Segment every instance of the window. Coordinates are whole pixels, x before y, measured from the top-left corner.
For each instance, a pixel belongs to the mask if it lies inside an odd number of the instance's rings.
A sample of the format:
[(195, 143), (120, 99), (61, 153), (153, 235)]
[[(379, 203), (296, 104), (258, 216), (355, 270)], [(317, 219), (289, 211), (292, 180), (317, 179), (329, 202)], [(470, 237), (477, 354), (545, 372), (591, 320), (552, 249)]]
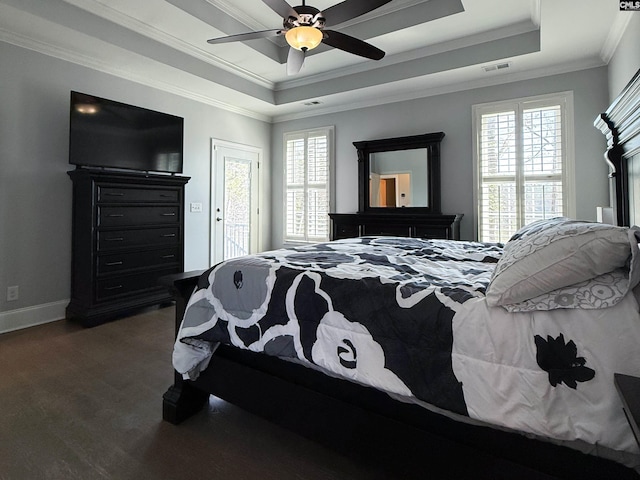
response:
[(474, 165), (478, 222), (477, 226), (478, 240), (488, 242), (506, 242), (520, 227), (536, 220), (566, 215), (575, 216), (575, 205), (572, 139), (573, 133), (572, 92), (565, 93), (473, 106), (473, 115), (475, 138)]
[(332, 148), (333, 127), (328, 127), (309, 131), (287, 133), (284, 136), (285, 164), (285, 242), (320, 242), (329, 240), (329, 214), (331, 194)]

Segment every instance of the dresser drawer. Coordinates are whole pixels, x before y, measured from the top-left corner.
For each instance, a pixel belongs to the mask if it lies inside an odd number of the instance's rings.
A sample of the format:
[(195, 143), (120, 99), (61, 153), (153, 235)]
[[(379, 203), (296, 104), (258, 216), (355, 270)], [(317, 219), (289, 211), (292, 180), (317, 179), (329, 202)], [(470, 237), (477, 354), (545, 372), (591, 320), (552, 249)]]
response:
[(124, 226), (128, 225), (161, 224), (180, 223), (180, 207), (176, 206), (98, 206), (98, 226)]
[(165, 266), (180, 262), (180, 249), (176, 247), (166, 248), (127, 253), (118, 253), (106, 255), (100, 255), (98, 258), (98, 267), (97, 274), (102, 275), (111, 273), (127, 271), (144, 268), (151, 268)]
[(359, 237), (359, 225), (351, 225), (345, 224), (347, 225), (335, 225), (334, 230), (334, 235), (333, 239), (341, 239)]
[(411, 231), (411, 227), (407, 225), (379, 224), (372, 223), (367, 223), (362, 226), (363, 230), (363, 234), (368, 236), (372, 235), (374, 236), (378, 235), (383, 236), (393, 236), (410, 237), (412, 232)]
[(170, 227), (166, 228), (140, 229), (117, 230), (98, 231), (97, 246), (98, 251), (131, 247), (155, 246), (166, 245), (177, 245), (180, 241), (180, 231), (179, 227)]
[(158, 279), (162, 276), (174, 273), (178, 273), (181, 269), (177, 265), (176, 267), (157, 270), (138, 274), (106, 279), (101, 279), (96, 282), (96, 301), (102, 301), (121, 296), (128, 296), (137, 294), (152, 290), (162, 290), (164, 287), (158, 285)]
[(431, 239), (452, 239), (451, 231), (451, 227), (441, 226), (416, 226), (416, 231), (415, 236), (420, 238)]
[[(392, 209), (399, 210), (404, 213), (367, 213), (355, 213), (351, 214), (329, 213), (332, 223), (332, 239), (352, 237), (359, 235), (382, 236), (417, 237), (427, 239), (447, 239), (456, 240), (460, 238), (460, 222), (463, 216), (462, 214), (448, 215), (425, 213), (427, 214), (410, 213), (408, 209)], [(359, 234), (354, 231), (355, 227), (359, 227)]]
[(140, 188), (121, 186), (104, 186), (98, 185), (97, 198), (98, 202), (103, 203), (178, 203), (180, 200), (180, 191), (175, 189), (151, 188)]

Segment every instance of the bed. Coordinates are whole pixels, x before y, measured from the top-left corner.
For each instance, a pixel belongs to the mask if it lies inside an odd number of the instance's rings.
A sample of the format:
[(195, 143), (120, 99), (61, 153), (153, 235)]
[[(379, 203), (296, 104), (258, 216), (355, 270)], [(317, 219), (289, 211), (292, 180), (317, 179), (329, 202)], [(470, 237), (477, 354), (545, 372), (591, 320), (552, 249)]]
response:
[(176, 424), (200, 410), (210, 393), (327, 443), (341, 442), (376, 448), (374, 438), (399, 438), (413, 431), (427, 432), (425, 448), (453, 441), (466, 456), (481, 452), (556, 478), (636, 478), (640, 468), (640, 451), (613, 385), (614, 373), (640, 376), (640, 316), (637, 297), (640, 279), (639, 228), (623, 226), (637, 223), (633, 207), (634, 170), (624, 166), (638, 156), (638, 123), (638, 74), (596, 124), (610, 139), (607, 155), (616, 184), (616, 209), (619, 226), (560, 218), (537, 221), (522, 228), (506, 245), (396, 237), (365, 237), (272, 251), (226, 261), (204, 272), (191, 272), (169, 279), (176, 297), (177, 338), (174, 349), (175, 382), (163, 398), (163, 417)]

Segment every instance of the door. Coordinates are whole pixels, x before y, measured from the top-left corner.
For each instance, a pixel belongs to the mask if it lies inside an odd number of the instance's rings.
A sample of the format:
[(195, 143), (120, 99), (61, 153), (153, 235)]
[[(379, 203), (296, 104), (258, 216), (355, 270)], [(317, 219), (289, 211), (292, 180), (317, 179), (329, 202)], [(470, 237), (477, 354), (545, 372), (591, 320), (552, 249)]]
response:
[(381, 206), (380, 203), (380, 175), (371, 171), (370, 176), (370, 207), (377, 207)]
[(384, 206), (389, 207), (396, 207), (396, 178), (384, 178), (383, 181), (385, 186), (384, 189), (385, 195), (385, 199)]
[(260, 149), (212, 139), (212, 184), (211, 252), (212, 266), (224, 260), (256, 252), (258, 244), (258, 197)]

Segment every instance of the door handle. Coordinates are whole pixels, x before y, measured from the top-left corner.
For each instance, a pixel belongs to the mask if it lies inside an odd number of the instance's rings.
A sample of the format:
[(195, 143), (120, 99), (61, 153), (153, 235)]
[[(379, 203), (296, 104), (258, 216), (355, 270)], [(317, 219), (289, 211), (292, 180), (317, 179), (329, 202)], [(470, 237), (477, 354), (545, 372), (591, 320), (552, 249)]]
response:
[(222, 218), (220, 217), (216, 217), (216, 221), (222, 221)]

